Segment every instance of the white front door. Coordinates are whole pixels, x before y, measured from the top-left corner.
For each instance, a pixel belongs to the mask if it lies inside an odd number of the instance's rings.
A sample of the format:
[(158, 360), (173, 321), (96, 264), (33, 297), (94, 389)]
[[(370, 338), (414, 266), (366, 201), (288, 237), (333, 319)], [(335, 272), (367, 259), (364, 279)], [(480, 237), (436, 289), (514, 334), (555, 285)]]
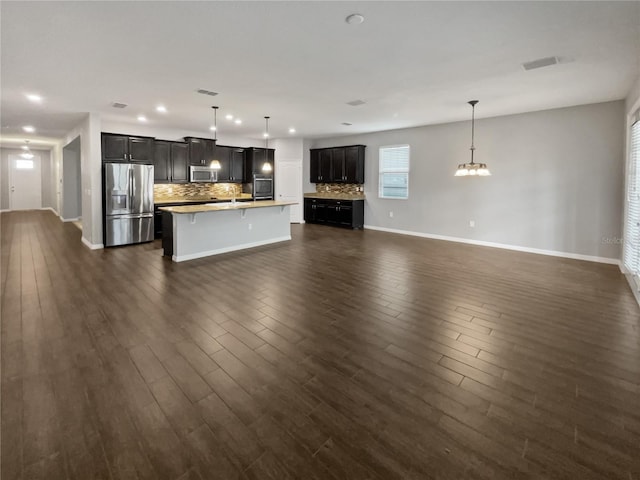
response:
[(20, 155), (9, 155), (9, 181), (10, 201), (9, 205), (11, 210), (19, 210), (38, 209), (42, 208), (41, 187), (41, 172), (40, 157), (36, 155), (29, 159), (24, 158)]
[(285, 201), (298, 202), (290, 207), (291, 223), (301, 223), (303, 217), (302, 212), (303, 212), (301, 203), (302, 201), (302, 167), (300, 162), (279, 162), (276, 167), (276, 177), (275, 182), (276, 200)]

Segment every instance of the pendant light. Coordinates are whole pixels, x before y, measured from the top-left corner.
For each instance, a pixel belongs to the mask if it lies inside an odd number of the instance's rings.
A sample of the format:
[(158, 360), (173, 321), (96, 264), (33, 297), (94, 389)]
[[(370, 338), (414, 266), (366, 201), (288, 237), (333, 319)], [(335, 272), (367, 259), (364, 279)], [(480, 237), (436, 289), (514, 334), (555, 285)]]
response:
[(21, 157), (25, 159), (32, 159), (34, 156), (30, 150), (29, 145), (29, 141), (27, 140), (25, 140), (25, 146), (24, 146), (21, 148), (25, 151), (19, 155), (21, 156)]
[(478, 100), (473, 100), (468, 102), (472, 107), (472, 125), (471, 154), (471, 162), (467, 163), (459, 164), (455, 176), (490, 176), (491, 174), (485, 163), (474, 163), (474, 150), (475, 152), (474, 140), (475, 106), (478, 102)]
[[(213, 106), (211, 107), (214, 111), (214, 152), (218, 153), (217, 152), (217, 112), (218, 106)], [(217, 170), (221, 169), (221, 165), (219, 161), (220, 160), (214, 159), (213, 158), (210, 164), (210, 168)]]
[(269, 130), (268, 128), (269, 116), (265, 116), (266, 129), (264, 134), (265, 138), (265, 161), (263, 164), (261, 169), (263, 173), (267, 173), (272, 172), (272, 165), (269, 163), (268, 158), (268, 148)]

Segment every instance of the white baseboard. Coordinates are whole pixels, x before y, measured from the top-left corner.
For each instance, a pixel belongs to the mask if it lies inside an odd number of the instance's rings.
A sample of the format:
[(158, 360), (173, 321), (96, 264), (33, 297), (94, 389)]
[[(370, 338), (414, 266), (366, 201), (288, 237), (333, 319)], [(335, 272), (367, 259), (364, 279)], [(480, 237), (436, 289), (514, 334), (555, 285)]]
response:
[(638, 304), (640, 305), (640, 289), (638, 284), (636, 280), (632, 274), (626, 273), (625, 272), (625, 276), (627, 280), (631, 290)]
[(59, 215), (57, 211), (52, 207), (46, 207), (42, 209), (44, 210), (48, 210), (52, 211), (55, 215), (59, 217)]
[(12, 211), (9, 209), (0, 209), (0, 213), (8, 212)]
[(90, 249), (93, 250), (99, 249), (103, 249), (105, 245), (101, 244), (94, 244), (90, 242), (83, 236), (82, 235), (81, 241), (82, 239), (82, 243)]
[(81, 217), (69, 218), (69, 219), (61, 217), (61, 221), (64, 222), (71, 222), (78, 221), (82, 218)]
[(510, 250), (565, 258), (617, 265), (620, 266), (620, 260), (612, 258), (594, 256), (533, 248), (491, 242), (432, 234), (381, 227), (370, 225), (364, 225), (365, 229), (375, 230), (392, 233), (415, 236), (432, 239), (448, 241)]
[(261, 241), (248, 243), (239, 245), (235, 245), (219, 249), (178, 256), (174, 254), (171, 259), (176, 262), (180, 262), (210, 256), (256, 247), (291, 240), (291, 235)]

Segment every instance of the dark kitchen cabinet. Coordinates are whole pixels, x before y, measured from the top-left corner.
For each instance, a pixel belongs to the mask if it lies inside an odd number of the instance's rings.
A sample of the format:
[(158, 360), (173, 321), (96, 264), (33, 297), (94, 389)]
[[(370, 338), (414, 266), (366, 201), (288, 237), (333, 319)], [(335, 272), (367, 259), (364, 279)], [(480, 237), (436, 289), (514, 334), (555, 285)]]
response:
[(331, 163), (332, 155), (330, 149), (312, 149), (310, 159), (310, 181), (313, 183), (331, 183)]
[(343, 183), (360, 184), (364, 183), (364, 145), (352, 145), (354, 146), (336, 147), (310, 150), (310, 179), (311, 183)]
[(185, 141), (188, 145), (188, 160), (190, 165), (209, 166), (215, 155), (215, 140), (192, 137), (185, 137)]
[[(274, 166), (275, 150), (255, 147), (252, 147), (245, 149), (246, 156), (245, 163), (245, 172), (244, 177), (247, 182), (251, 181), (254, 175), (273, 175), (274, 171)], [(265, 163), (269, 163), (272, 171), (264, 170)]]
[(245, 165), (245, 149), (236, 147), (222, 146), (216, 146), (216, 158), (221, 162), (221, 168), (218, 174), (218, 182), (244, 183)]
[(184, 183), (188, 182), (188, 167), (188, 145), (183, 142), (155, 141), (154, 163), (154, 179), (155, 183)]
[(131, 162), (149, 164), (153, 164), (154, 152), (154, 139), (150, 137), (132, 136), (118, 134), (102, 133), (102, 158), (103, 162)]
[(355, 229), (359, 228), (363, 228), (364, 220), (364, 200), (344, 200), (326, 199), (304, 198), (304, 212), (305, 222), (329, 225)]
[(339, 147), (328, 150), (331, 158), (331, 183), (338, 183), (346, 181), (345, 170), (345, 150)]

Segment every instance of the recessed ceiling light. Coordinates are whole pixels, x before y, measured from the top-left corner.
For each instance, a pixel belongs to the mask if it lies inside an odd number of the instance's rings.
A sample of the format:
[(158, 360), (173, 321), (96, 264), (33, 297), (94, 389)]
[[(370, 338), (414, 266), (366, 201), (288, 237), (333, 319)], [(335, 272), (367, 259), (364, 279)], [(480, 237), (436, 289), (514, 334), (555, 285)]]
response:
[(211, 125), (213, 126), (210, 127), (210, 131), (215, 131), (217, 130), (216, 126)]
[(263, 137), (266, 138), (270, 137), (269, 136), (269, 135), (266, 131), (264, 134), (263, 132)]
[(24, 150), (29, 150), (29, 147), (26, 145), (24, 145), (20, 148)]
[(292, 127), (290, 128), (289, 129), (289, 133), (291, 134), (296, 133), (296, 129)]
[(240, 119), (236, 119), (235, 118), (234, 123), (238, 125), (242, 124), (242, 120)]
[(165, 106), (163, 105), (159, 105), (156, 107), (156, 111), (160, 113), (167, 113), (167, 110)]
[(351, 25), (357, 25), (363, 23), (364, 19), (364, 16), (356, 13), (357, 14), (352, 14), (346, 17), (345, 22)]
[(147, 118), (143, 115), (139, 115), (137, 118), (138, 121), (142, 122), (146, 122), (147, 120)]
[(32, 126), (22, 126), (23, 130), (28, 133), (33, 133), (35, 132), (35, 128)]
[(233, 115), (229, 114), (228, 114), (224, 117), (228, 120), (232, 120), (233, 119)]
[(39, 103), (43, 100), (41, 96), (36, 94), (27, 94), (26, 96), (28, 100), (35, 103)]

